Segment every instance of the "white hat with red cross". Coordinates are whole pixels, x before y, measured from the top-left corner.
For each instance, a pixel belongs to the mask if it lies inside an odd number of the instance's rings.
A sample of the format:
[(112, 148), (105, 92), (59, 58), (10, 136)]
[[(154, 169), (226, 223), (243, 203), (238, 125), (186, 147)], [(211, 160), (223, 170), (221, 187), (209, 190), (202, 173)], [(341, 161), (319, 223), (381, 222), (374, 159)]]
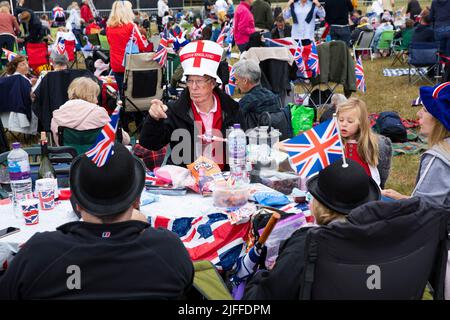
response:
[(184, 74), (184, 76), (193, 75), (197, 75), (202, 76), (207, 75), (213, 77), (220, 84), (222, 83), (217, 74), (217, 72), (223, 52), (223, 48), (218, 44), (212, 41), (206, 40), (199, 40), (188, 44), (181, 49), (179, 54)]

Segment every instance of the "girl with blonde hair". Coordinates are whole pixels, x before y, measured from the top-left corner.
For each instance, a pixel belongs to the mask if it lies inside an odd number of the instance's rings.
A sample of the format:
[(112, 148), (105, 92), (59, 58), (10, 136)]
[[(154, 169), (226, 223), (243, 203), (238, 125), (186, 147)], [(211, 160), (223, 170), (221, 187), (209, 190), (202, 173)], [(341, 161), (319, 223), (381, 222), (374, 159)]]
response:
[(390, 141), (386, 138), (378, 135), (372, 131), (368, 117), (368, 113), (366, 105), (362, 100), (355, 98), (351, 98), (337, 106), (337, 119), (339, 123), (339, 127), (344, 146), (346, 158), (352, 159), (359, 163), (365, 170), (367, 174), (373, 178), (381, 187), (383, 187), (389, 175), (391, 154), (392, 152)]

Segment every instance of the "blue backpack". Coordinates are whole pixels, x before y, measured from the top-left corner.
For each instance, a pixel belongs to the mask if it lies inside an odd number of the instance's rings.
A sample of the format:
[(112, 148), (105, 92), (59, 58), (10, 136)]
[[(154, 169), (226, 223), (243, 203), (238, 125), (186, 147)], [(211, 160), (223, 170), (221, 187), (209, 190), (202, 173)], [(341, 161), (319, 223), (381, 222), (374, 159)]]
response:
[(407, 131), (404, 125), (403, 125), (399, 116), (396, 112), (387, 111), (385, 112), (381, 112), (376, 122), (375, 128), (378, 133), (387, 137), (394, 143), (399, 142), (403, 143), (407, 141)]

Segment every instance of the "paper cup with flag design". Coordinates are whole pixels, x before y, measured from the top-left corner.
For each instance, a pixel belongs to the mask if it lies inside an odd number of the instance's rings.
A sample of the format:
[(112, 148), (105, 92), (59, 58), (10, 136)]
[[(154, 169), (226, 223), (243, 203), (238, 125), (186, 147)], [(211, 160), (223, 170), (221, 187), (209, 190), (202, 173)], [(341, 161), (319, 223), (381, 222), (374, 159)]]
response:
[(39, 203), (38, 199), (30, 198), (32, 199), (27, 199), (22, 202), (21, 205), (22, 212), (25, 220), (25, 224), (28, 225), (33, 225), (38, 224), (39, 220)]
[(55, 197), (54, 180), (56, 179), (47, 178), (43, 178), (45, 179), (40, 179), (36, 181), (36, 192), (38, 196), (41, 211), (42, 210), (50, 210), (54, 209), (55, 205)]

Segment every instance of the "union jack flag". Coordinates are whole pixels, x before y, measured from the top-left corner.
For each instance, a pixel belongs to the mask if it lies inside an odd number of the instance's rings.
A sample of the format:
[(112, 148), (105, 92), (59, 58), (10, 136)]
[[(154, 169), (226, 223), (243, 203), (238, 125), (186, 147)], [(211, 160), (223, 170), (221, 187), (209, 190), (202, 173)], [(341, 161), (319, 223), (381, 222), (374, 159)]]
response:
[(218, 37), (216, 42), (221, 46), (223, 46), (224, 42), (228, 35), (230, 27), (226, 25), (225, 25), (222, 29)]
[(204, 24), (202, 26), (198, 27), (198, 28), (194, 26), (193, 30), (190, 35), (191, 40), (199, 40), (197, 39), (201, 38), (202, 33), (203, 29), (207, 26)]
[(301, 177), (307, 177), (323, 169), (332, 163), (342, 158), (343, 149), (339, 137), (338, 129), (335, 118), (333, 118), (307, 131), (302, 134), (291, 139), (283, 143), (283, 147), (288, 152), (291, 163)]
[(183, 47), (189, 43), (189, 40), (186, 39), (186, 32), (188, 31), (182, 29), (178, 24), (170, 29), (168, 42), (172, 41), (173, 42), (174, 50), (176, 51)]
[(58, 42), (56, 46), (56, 52), (61, 55), (64, 55), (66, 51), (65, 44), (65, 40), (61, 38)]
[(239, 224), (232, 224), (225, 213), (212, 213), (195, 218), (191, 217), (174, 218), (170, 218), (162, 216), (149, 217), (148, 220), (152, 227), (156, 228), (160, 227), (165, 228), (174, 232), (178, 235), (185, 246), (190, 256), (193, 261), (202, 260), (210, 260), (220, 270), (228, 271), (232, 268), (240, 256), (244, 255), (246, 242), (250, 226), (250, 222)]
[(355, 70), (356, 80), (357, 89), (364, 93), (366, 92), (366, 88), (364, 72), (361, 57), (361, 55), (360, 55), (357, 60), (357, 62), (355, 66)]
[(296, 41), (292, 38), (282, 38), (278, 39), (265, 39), (265, 46), (268, 47), (284, 47), (288, 48), (292, 55), (294, 56), (298, 45), (297, 41)]
[(235, 83), (234, 68), (233, 69), (232, 65), (228, 65), (229, 73), (229, 80), (227, 85), (225, 85), (225, 91), (228, 95), (233, 96), (235, 89), (236, 85)]
[(158, 62), (159, 65), (163, 67), (165, 66), (167, 59), (168, 52), (167, 50), (169, 41), (165, 38), (161, 38), (158, 48), (153, 58), (154, 61)]
[(14, 59), (17, 55), (17, 54), (4, 48), (2, 48), (2, 49), (5, 54), (6, 59), (9, 61), (15, 60)]
[(121, 104), (118, 104), (114, 111), (111, 115), (111, 121), (105, 125), (97, 138), (95, 145), (91, 149), (86, 152), (86, 156), (98, 166), (96, 167), (101, 167), (106, 164), (109, 158), (112, 154), (120, 114)]
[(310, 45), (304, 46), (302, 44), (299, 40), (295, 53), (294, 58), (300, 73), (305, 78), (312, 78), (316, 76), (320, 73), (319, 60), (317, 48), (315, 43), (313, 41)]
[(145, 179), (145, 185), (149, 186), (153, 186), (166, 185), (161, 179), (158, 179), (152, 171), (147, 170), (146, 172)]
[(55, 18), (64, 18), (65, 16), (64, 9), (58, 6), (57, 6), (55, 7), (54, 7), (52, 11), (54, 19)]

